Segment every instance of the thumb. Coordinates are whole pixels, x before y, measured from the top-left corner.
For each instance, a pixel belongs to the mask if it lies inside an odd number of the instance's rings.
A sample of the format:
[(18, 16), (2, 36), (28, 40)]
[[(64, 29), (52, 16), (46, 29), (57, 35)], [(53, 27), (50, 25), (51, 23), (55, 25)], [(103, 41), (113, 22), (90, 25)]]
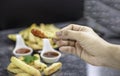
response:
[(63, 30), (65, 31), (60, 31), (55, 34), (60, 38), (63, 39), (78, 40), (82, 40), (86, 38), (86, 33), (81, 31), (77, 31), (69, 30)]

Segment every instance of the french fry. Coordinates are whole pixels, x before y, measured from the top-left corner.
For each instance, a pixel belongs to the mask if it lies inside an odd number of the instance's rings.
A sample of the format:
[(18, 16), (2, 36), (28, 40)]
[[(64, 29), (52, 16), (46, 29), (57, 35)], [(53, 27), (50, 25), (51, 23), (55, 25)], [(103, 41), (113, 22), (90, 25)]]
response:
[(14, 41), (16, 41), (16, 35), (14, 34), (10, 34), (9, 33), (8, 38)]
[(46, 30), (45, 27), (46, 29), (45, 24), (41, 23), (39, 26), (41, 30)]
[(33, 76), (27, 73), (18, 73), (14, 76)]
[(39, 54), (34, 54), (34, 56), (37, 57), (37, 60), (35, 60), (41, 62), (41, 59)]
[(39, 49), (43, 48), (35, 43), (31, 43), (33, 42), (26, 41), (26, 44), (30, 47), (35, 51), (36, 50), (41, 50)]
[(58, 70), (62, 67), (62, 63), (60, 62), (56, 62), (58, 63), (54, 63), (50, 66), (45, 69), (44, 72), (45, 75), (50, 75)]
[(8, 68), (7, 70), (13, 73), (23, 73), (24, 71), (20, 69), (16, 68), (15, 70), (14, 68), (12, 69), (13, 68)]
[(10, 63), (7, 68), (7, 70), (13, 73), (20, 73), (24, 72), (24, 71), (20, 69), (12, 63)]
[(27, 40), (29, 35), (28, 32), (29, 34), (29, 28), (27, 28), (23, 30), (18, 33), (22, 35), (20, 36), (22, 36), (24, 40)]
[(41, 38), (34, 37), (36, 38), (36, 44), (40, 46), (41, 47), (44, 45), (42, 44), (43, 42)]
[(10, 63), (7, 68), (9, 69), (10, 68), (17, 68), (17, 66), (16, 66), (12, 63)]
[(21, 56), (17, 58), (21, 60), (21, 61), (25, 59), (23, 58), (25, 57)]
[(36, 42), (35, 37), (31, 34), (33, 33), (29, 32), (28, 40), (31, 42)]
[(34, 63), (35, 67), (39, 69), (41, 71), (43, 71), (46, 67), (47, 69), (47, 65), (41, 62), (40, 61), (40, 56), (37, 54), (33, 55), (36, 56), (38, 59), (34, 61)]
[(15, 57), (11, 57), (11, 62), (18, 67), (27, 73), (28, 73), (34, 76), (41, 76), (41, 73), (39, 72), (40, 71), (31, 66), (22, 61)]

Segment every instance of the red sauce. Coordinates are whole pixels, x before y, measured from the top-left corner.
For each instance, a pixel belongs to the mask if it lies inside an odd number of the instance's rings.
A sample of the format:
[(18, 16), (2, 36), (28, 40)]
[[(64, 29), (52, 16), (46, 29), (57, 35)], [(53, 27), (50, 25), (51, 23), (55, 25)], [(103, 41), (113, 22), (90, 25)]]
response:
[(48, 57), (57, 57), (59, 54), (56, 52), (47, 52), (43, 54), (43, 56)]
[(17, 50), (16, 53), (23, 54), (30, 52), (30, 50), (25, 48), (21, 48)]

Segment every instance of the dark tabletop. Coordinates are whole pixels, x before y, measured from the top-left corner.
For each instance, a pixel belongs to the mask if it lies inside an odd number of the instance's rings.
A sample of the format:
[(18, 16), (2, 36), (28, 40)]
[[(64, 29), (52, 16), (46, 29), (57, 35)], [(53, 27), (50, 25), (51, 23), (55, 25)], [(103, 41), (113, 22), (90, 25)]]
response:
[[(8, 65), (10, 62), (10, 58), (12, 55), (12, 51), (14, 47), (15, 44), (16, 43), (7, 38), (7, 35), (13, 33), (19, 33), (17, 32), (21, 30), (24, 28), (20, 28), (18, 29), (12, 29), (8, 30), (0, 31), (0, 76), (9, 76), (9, 74), (6, 69)], [(63, 64), (63, 65), (62, 69), (54, 74), (52, 75), (55, 76), (86, 76), (86, 66), (84, 62), (85, 61), (83, 61), (78, 57), (72, 55), (68, 55), (64, 54), (61, 58), (60, 60)], [(61, 25), (63, 24), (59, 24), (56, 26), (61, 27), (62, 27), (66, 25), (67, 24), (69, 23), (67, 23), (62, 26)]]

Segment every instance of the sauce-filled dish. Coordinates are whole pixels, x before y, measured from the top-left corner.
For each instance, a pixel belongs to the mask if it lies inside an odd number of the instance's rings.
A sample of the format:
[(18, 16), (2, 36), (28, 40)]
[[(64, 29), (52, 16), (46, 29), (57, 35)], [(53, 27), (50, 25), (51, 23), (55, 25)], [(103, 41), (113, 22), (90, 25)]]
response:
[(58, 51), (52, 48), (51, 44), (50, 43), (49, 39), (44, 38), (43, 41), (43, 48), (40, 54), (43, 61), (47, 63), (53, 63), (58, 61), (61, 56), (61, 53)]
[(24, 41), (21, 35), (20, 34), (16, 34), (16, 43), (15, 47), (13, 51), (13, 54), (17, 57), (29, 55), (31, 55), (33, 51), (33, 49), (25, 45)]
[(29, 55), (31, 55), (33, 51), (31, 48), (25, 47), (20, 47), (22, 48), (18, 48), (13, 51), (13, 54), (17, 57)]
[(50, 52), (45, 52), (43, 55), (43, 56), (51, 58), (53, 57), (57, 57), (59, 54), (56, 52), (48, 51)]
[(41, 58), (42, 58), (44, 62), (49, 63), (53, 63), (58, 61), (61, 56), (61, 53), (57, 51), (46, 51), (48, 52), (44, 52), (41, 54)]
[(21, 48), (17, 50), (16, 49), (16, 53), (21, 54), (29, 53), (31, 51), (29, 49), (25, 48)]

